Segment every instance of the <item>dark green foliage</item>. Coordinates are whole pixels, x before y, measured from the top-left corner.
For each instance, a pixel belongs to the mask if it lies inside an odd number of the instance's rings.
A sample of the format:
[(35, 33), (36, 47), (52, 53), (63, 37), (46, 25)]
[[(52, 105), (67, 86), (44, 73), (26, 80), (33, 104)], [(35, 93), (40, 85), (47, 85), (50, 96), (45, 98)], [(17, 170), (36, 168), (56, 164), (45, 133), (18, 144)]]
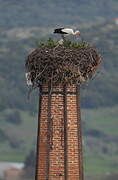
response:
[(38, 47), (47, 47), (52, 48), (58, 45), (58, 42), (53, 40), (54, 39), (50, 38), (45, 42), (40, 42), (38, 43)]
[(8, 137), (8, 142), (11, 147), (11, 148), (15, 148), (16, 149), (20, 148), (23, 143), (23, 141), (18, 139), (17, 137)]
[[(90, 45), (89, 44), (85, 42), (74, 42), (70, 40), (66, 39), (65, 39), (63, 43), (64, 48), (65, 47), (76, 48), (86, 47)], [(53, 39), (54, 38), (50, 38), (45, 42), (40, 42), (38, 43), (38, 47), (47, 47), (51, 48), (55, 47), (59, 45), (59, 42), (58, 41)]]
[(31, 178), (32, 176), (33, 178), (35, 174), (36, 160), (36, 151), (35, 153), (33, 149), (31, 152), (30, 150), (30, 152), (26, 158), (25, 163), (24, 161), (25, 165), (24, 170), (25, 171), (24, 178), (25, 176)]
[(31, 152), (30, 150), (30, 152), (26, 158), (25, 163), (25, 168), (29, 167), (27, 166), (34, 167), (35, 166), (35, 162), (36, 152), (35, 153), (33, 149)]
[(103, 132), (96, 129), (88, 129), (84, 131), (84, 134), (88, 136), (92, 136), (98, 138), (105, 138), (106, 136)]
[(8, 113), (5, 118), (6, 121), (11, 123), (13, 124), (20, 125), (18, 124), (22, 123), (21, 117), (19, 112), (18, 111), (15, 111)]
[(65, 40), (63, 44), (65, 47), (76, 48), (80, 48), (90, 46), (88, 43), (84, 42), (73, 42), (69, 40)]
[(1, 128), (0, 130), (0, 143), (3, 142), (7, 141), (8, 139), (8, 138), (5, 133)]

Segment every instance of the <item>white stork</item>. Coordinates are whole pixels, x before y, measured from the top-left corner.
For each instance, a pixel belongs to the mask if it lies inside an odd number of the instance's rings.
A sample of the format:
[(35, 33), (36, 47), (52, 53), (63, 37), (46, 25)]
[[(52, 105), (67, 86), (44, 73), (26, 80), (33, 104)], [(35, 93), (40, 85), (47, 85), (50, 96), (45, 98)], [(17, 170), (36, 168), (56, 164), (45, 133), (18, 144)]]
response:
[(54, 33), (61, 34), (63, 40), (65, 40), (65, 36), (63, 35), (75, 35), (80, 36), (80, 31), (78, 30), (74, 32), (74, 30), (70, 28), (57, 28), (59, 29), (54, 29)]

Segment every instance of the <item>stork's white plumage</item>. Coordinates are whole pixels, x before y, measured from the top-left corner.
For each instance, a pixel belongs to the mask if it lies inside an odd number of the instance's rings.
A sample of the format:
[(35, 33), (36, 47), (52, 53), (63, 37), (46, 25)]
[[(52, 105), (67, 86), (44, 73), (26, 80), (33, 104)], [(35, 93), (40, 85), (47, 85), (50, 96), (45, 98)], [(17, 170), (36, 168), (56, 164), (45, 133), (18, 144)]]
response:
[[(63, 40), (64, 41), (65, 40), (65, 36), (63, 35), (76, 35), (80, 36), (80, 31), (78, 30), (74, 32), (74, 30), (70, 28), (57, 28), (59, 29), (54, 29), (54, 33), (61, 34), (62, 37), (61, 42), (61, 44)], [(60, 40), (59, 43), (60, 45)]]
[(75, 31), (74, 33), (74, 30), (69, 28), (65, 28), (61, 30), (63, 31), (61, 32), (64, 32), (71, 35), (80, 35), (80, 31)]
[(74, 32), (74, 30), (70, 28), (57, 28), (59, 29), (54, 29), (54, 33), (56, 33), (66, 35), (80, 35), (80, 31), (79, 30)]

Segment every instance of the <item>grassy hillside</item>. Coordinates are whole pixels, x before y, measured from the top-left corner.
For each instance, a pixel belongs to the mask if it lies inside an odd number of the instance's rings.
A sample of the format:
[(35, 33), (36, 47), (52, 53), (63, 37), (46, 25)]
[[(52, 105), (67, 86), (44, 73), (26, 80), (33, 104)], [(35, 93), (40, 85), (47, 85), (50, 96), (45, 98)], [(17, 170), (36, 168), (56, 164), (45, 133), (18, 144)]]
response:
[(109, 174), (114, 172), (115, 173), (117, 172), (118, 162), (118, 156), (117, 143), (118, 139), (117, 128), (118, 124), (117, 117), (118, 107), (113, 107), (111, 108), (99, 108), (94, 111), (89, 110), (85, 109), (82, 112), (83, 125), (84, 141), (84, 157), (85, 169), (86, 175), (97, 175), (109, 173)]
[[(33, 148), (35, 149), (36, 140), (37, 124), (37, 119), (36, 115), (32, 115), (26, 112), (17, 110), (17, 114), (19, 111), (20, 117), (20, 123), (14, 123), (13, 120), (13, 109), (12, 111), (9, 109), (7, 109), (2, 113), (1, 114), (0, 129), (1, 138), (0, 139), (0, 161), (8, 161), (23, 162), (31, 149)], [(17, 115), (14, 119), (16, 120), (18, 117)], [(11, 115), (12, 113), (12, 117), (11, 119)], [(1, 133), (1, 132), (5, 132), (3, 133)]]

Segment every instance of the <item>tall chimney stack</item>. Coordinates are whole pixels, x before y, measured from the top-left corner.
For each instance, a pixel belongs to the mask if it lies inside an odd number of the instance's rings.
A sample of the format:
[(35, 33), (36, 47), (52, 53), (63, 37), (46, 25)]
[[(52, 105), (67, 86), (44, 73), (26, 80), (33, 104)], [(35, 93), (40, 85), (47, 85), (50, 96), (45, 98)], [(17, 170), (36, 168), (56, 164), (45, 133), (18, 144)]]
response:
[(63, 86), (61, 85), (55, 86), (51, 89), (50, 83), (49, 85), (43, 85), (40, 93), (39, 116), (37, 144), (38, 145), (37, 152), (36, 178), (36, 180), (83, 180), (83, 171), (82, 150), (82, 140), (81, 127), (80, 104), (80, 90), (79, 86), (74, 85), (68, 86)]

